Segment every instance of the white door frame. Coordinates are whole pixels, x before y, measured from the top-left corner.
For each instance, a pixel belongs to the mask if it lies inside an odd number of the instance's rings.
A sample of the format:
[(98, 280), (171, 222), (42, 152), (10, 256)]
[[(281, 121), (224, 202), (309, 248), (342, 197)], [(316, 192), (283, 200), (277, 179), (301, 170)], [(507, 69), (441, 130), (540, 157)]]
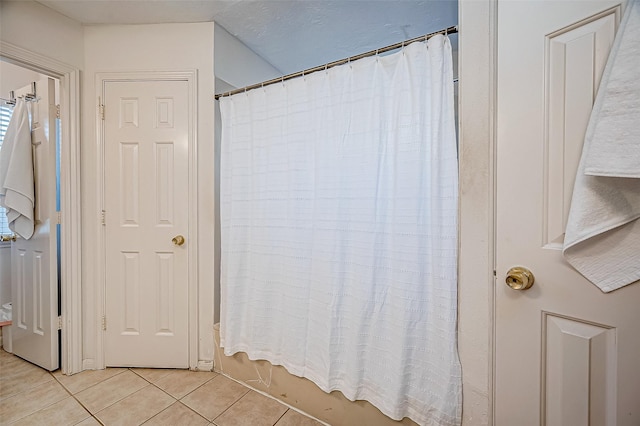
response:
[[(95, 100), (97, 106), (101, 106), (106, 83), (113, 82), (142, 81), (187, 81), (189, 93), (189, 128), (188, 133), (189, 155), (189, 199), (188, 208), (189, 226), (187, 239), (191, 243), (188, 263), (189, 319), (189, 369), (196, 369), (203, 366), (198, 364), (198, 226), (197, 209), (198, 205), (197, 168), (197, 117), (198, 113), (197, 98), (197, 70), (185, 70), (183, 71), (156, 71), (96, 73), (95, 86)], [(101, 369), (105, 368), (105, 349), (103, 324), (102, 320), (106, 309), (106, 295), (105, 246), (106, 242), (104, 226), (99, 226), (96, 238), (98, 250), (98, 290), (96, 294), (96, 304), (95, 311), (97, 315), (96, 368)], [(109, 170), (104, 163), (104, 122), (99, 112), (96, 116), (97, 164), (97, 184), (96, 191), (98, 204), (97, 209), (97, 218), (104, 209), (104, 200), (105, 172)]]
[(495, 191), (496, 169), (496, 148), (497, 48), (498, 30), (497, 26), (498, 0), (474, 1), (459, 0), (459, 82), (460, 188), (459, 227), (460, 237), (458, 295), (458, 347), (463, 370), (463, 425), (493, 425), (494, 397), (494, 352), (495, 286), (500, 285), (495, 276), (495, 240), (496, 200)]
[(72, 374), (82, 371), (82, 341), (81, 318), (82, 310), (81, 287), (81, 207), (80, 172), (80, 70), (69, 65), (0, 40), (0, 55), (4, 60), (60, 80), (61, 134), (61, 224), (61, 294), (62, 340), (60, 366), (64, 374)]

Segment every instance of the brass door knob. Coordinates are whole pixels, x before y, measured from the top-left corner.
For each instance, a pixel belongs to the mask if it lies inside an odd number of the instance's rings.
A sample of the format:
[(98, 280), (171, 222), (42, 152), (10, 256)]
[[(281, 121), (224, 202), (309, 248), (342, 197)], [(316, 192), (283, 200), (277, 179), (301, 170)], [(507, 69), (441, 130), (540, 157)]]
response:
[(185, 238), (181, 235), (177, 235), (172, 239), (172, 243), (177, 246), (180, 246), (184, 244), (185, 242)]
[(510, 287), (515, 290), (525, 290), (530, 288), (534, 284), (535, 278), (532, 272), (526, 268), (522, 267), (513, 267), (507, 272), (506, 279), (506, 284)]

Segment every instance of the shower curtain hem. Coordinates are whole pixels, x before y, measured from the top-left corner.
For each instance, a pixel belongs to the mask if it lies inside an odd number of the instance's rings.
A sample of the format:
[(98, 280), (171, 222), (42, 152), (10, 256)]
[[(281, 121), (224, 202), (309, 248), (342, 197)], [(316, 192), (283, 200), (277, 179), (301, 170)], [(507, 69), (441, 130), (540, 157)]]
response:
[[(386, 404), (383, 396), (372, 391), (365, 385), (359, 387), (351, 385), (340, 379), (330, 379), (329, 382), (335, 382), (330, 386), (327, 380), (314, 373), (309, 368), (298, 366), (294, 363), (289, 362), (286, 358), (274, 356), (271, 352), (251, 350), (245, 345), (236, 345), (230, 348), (223, 347), (225, 356), (232, 356), (238, 353), (245, 353), (250, 361), (267, 361), (274, 366), (281, 366), (291, 375), (312, 381), (319, 388), (326, 393), (330, 393), (334, 391), (339, 391), (351, 402), (362, 400), (369, 402), (383, 414), (395, 421), (401, 421), (405, 416), (420, 425), (435, 426), (459, 426), (461, 422), (461, 411), (454, 420), (448, 415), (438, 410), (436, 416), (426, 416), (413, 406), (408, 404), (404, 410), (394, 409)], [(461, 382), (461, 375), (456, 376)], [(460, 394), (455, 396), (460, 400)], [(431, 413), (437, 409), (431, 409)]]

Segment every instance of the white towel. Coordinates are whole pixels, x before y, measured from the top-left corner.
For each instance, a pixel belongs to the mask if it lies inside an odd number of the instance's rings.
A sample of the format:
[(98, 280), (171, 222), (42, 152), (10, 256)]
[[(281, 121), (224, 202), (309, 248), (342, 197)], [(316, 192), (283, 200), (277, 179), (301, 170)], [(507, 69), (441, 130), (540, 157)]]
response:
[(0, 152), (0, 206), (5, 207), (10, 230), (26, 239), (30, 239), (34, 232), (34, 206), (35, 202), (34, 187), (33, 155), (32, 151), (31, 132), (27, 107), (23, 100), (18, 99)]
[(583, 152), (576, 179), (566, 233), (563, 253), (569, 263), (604, 292), (609, 292), (640, 280), (640, 168), (640, 5), (635, 1), (628, 5), (605, 69), (587, 130)]
[(636, 1), (630, 3), (609, 60), (611, 65), (601, 84), (597, 103), (594, 108), (592, 142), (586, 159), (585, 170), (586, 175), (636, 178), (640, 178), (640, 4)]

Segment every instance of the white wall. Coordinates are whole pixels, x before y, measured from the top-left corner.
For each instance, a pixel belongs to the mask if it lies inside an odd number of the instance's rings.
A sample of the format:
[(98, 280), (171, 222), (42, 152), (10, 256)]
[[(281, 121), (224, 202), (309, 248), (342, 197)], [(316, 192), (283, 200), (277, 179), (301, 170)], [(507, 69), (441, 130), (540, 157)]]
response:
[(20, 88), (40, 79), (41, 74), (0, 60), (0, 98), (9, 99), (9, 92)]
[(85, 26), (85, 52), (82, 171), (83, 218), (83, 316), (84, 366), (93, 369), (96, 355), (96, 292), (101, 288), (95, 273), (97, 261), (95, 242), (99, 224), (99, 202), (96, 198), (97, 175), (96, 128), (95, 124), (97, 105), (95, 82), (96, 72), (162, 70), (183, 70), (196, 69), (198, 73), (198, 167), (199, 289), (198, 294), (200, 335), (198, 360), (213, 361), (213, 312), (214, 300), (213, 291), (214, 269), (212, 260), (214, 255), (214, 164), (214, 71), (213, 67), (214, 27), (212, 23), (105, 26)]
[(215, 27), (215, 75), (217, 79), (221, 80), (227, 84), (222, 90), (216, 90), (220, 92), (231, 86), (239, 88), (281, 76), (281, 72), (251, 50), (236, 38), (230, 34), (222, 27), (216, 24)]
[(0, 38), (4, 41), (28, 50), (57, 60), (77, 68), (82, 69), (84, 61), (83, 36), (83, 28), (81, 24), (66, 17), (34, 1), (11, 1), (1, 0), (0, 5)]

